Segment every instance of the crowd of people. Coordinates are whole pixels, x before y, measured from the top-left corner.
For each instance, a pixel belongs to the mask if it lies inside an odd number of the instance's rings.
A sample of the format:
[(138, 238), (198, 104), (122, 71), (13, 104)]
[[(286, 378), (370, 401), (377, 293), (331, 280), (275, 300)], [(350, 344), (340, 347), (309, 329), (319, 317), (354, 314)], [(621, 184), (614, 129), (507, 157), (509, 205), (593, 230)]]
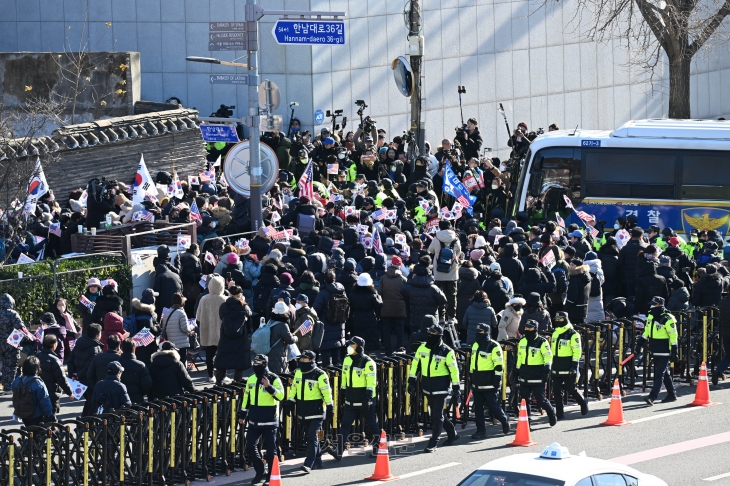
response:
[[(692, 233), (686, 242), (670, 228), (640, 228), (634, 215), (616, 220), (614, 227), (592, 234), (574, 223), (566, 227), (539, 214), (508, 211), (514, 183), (509, 163), (480, 156), (481, 142), (477, 121), (471, 118), (453, 139), (444, 139), (436, 151), (408, 161), (405, 137), (391, 137), (371, 123), (354, 132), (334, 134), (325, 128), (317, 137), (294, 128), (291, 138), (275, 131), (262, 139), (278, 153), (282, 169), (274, 186), (263, 198), (265, 222), (256, 232), (241, 236), (251, 228), (249, 200), (230, 191), (221, 177), (199, 185), (183, 183), (183, 198), (167, 193), (172, 174), (157, 173), (159, 196), (134, 207), (127, 198), (125, 184), (107, 181), (100, 192), (89, 185), (86, 208), (80, 204), (82, 191), (76, 191), (63, 209), (51, 194), (40, 201), (30, 232), (44, 239), (46, 257), (69, 252), (69, 236), (82, 227), (99, 227), (102, 221), (124, 222), (139, 209), (173, 222), (197, 222), (198, 239), (176, 253), (164, 245), (157, 249), (154, 284), (126, 310), (114, 284), (91, 279), (82, 295), (94, 305), (79, 304), (73, 310), (60, 298), (41, 317), (41, 349), (24, 352), (21, 377), (14, 378), (19, 350), (2, 343), (4, 389), (26, 387), (36, 396), (44, 386), (50, 402), (38, 399), (36, 412), (26, 425), (55, 416), (61, 394), (70, 395), (65, 373), (87, 386), (85, 414), (195, 389), (186, 365), (188, 354), (202, 347), (209, 383), (242, 380), (246, 369), (255, 369), (251, 386), (263, 381), (273, 400), (280, 400), (275, 375), (333, 365), (368, 370), (368, 353), (427, 353), (438, 348), (447, 362), (443, 385), (458, 394), (458, 378), (448, 360), (452, 346), (494, 350), (494, 343), (514, 338), (542, 351), (549, 376), (552, 353), (539, 334), (567, 332), (575, 349), (572, 325), (640, 314), (668, 324), (668, 311), (719, 305), (726, 350), (730, 348), (730, 299), (721, 297), (730, 283), (728, 264), (720, 252), (725, 244), (715, 230)], [(13, 310), (12, 296), (0, 296), (0, 333), (4, 336), (25, 325)], [(523, 123), (509, 141), (516, 154), (524, 153), (531, 139)], [(126, 324), (131, 314), (137, 329), (148, 328), (155, 339), (139, 347)], [(473, 199), (471, 204), (455, 196), (444, 174), (453, 172)], [(560, 380), (575, 398), (575, 375)], [(17, 242), (12, 252), (34, 253), (25, 242)], [(488, 361), (501, 374), (501, 351)], [(559, 354), (568, 375), (573, 369), (569, 355)], [(712, 380), (723, 374), (730, 361), (725, 356)], [(375, 396), (353, 395), (352, 401), (369, 402)], [(451, 441), (457, 440), (452, 426), (443, 420)], [(553, 406), (541, 402), (554, 425)], [(60, 235), (49, 232), (49, 225), (60, 223)], [(495, 398), (481, 395), (481, 403), (491, 406)], [(523, 373), (535, 363), (525, 356)], [(371, 383), (364, 379), (358, 388), (371, 389)], [(545, 371), (531, 371), (539, 382)], [(374, 427), (366, 405), (365, 420)], [(627, 232), (629, 239), (616, 238), (619, 232)], [(658, 388), (648, 398), (657, 399)]]

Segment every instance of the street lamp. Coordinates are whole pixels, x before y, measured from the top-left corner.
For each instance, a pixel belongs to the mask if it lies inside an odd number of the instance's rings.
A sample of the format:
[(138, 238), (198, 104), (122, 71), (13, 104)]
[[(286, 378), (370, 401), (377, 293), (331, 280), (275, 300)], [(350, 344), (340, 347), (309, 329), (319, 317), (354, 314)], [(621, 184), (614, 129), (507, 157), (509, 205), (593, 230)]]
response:
[(238, 63), (234, 62), (224, 61), (214, 58), (203, 57), (193, 56), (186, 57), (186, 61), (193, 62), (208, 63), (229, 66), (237, 67), (248, 68), (248, 64)]

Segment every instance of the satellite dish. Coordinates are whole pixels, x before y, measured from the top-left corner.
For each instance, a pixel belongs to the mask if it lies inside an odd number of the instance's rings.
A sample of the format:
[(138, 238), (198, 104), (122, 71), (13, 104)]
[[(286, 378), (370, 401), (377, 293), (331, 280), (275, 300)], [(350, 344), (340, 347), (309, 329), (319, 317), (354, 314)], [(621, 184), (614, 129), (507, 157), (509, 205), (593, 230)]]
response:
[[(258, 88), (258, 97), (259, 107), (264, 110), (268, 108), (272, 111), (276, 110), (280, 106), (281, 98), (280, 90), (276, 84), (276, 83), (267, 79), (260, 84)], [(267, 91), (271, 91), (271, 106), (267, 106)]]
[[(250, 197), (250, 158), (249, 141), (243, 141), (233, 146), (227, 154), (223, 165), (223, 169), (226, 180), (234, 191), (246, 197)], [(262, 193), (269, 191), (273, 186), (277, 179), (279, 174), (279, 164), (278, 159), (274, 151), (267, 145), (262, 143), (260, 146), (260, 154), (262, 174), (262, 184), (261, 189)]]
[(399, 91), (406, 97), (410, 97), (414, 90), (414, 81), (411, 67), (408, 61), (405, 57), (400, 56), (393, 61), (391, 66), (394, 73), (394, 78)]

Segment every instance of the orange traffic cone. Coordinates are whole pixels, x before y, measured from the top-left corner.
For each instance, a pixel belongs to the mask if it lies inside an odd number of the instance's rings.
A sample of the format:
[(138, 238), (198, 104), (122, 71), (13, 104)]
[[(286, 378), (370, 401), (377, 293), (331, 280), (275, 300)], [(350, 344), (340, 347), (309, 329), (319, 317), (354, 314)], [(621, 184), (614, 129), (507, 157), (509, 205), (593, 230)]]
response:
[(631, 423), (624, 419), (623, 412), (620, 389), (618, 379), (615, 379), (613, 387), (608, 418), (606, 421), (600, 423), (601, 425), (616, 426), (621, 426), (628, 425)]
[(700, 368), (700, 373), (697, 385), (695, 399), (687, 406), (704, 406), (704, 407), (716, 405), (716, 403), (711, 401), (710, 396), (709, 384), (708, 380), (706, 364), (703, 362)]
[(281, 476), (279, 463), (277, 454), (275, 455), (271, 467), (271, 472), (269, 482), (269, 486), (282, 486)]
[(376, 460), (375, 469), (373, 475), (365, 478), (366, 480), (389, 481), (398, 479), (398, 476), (392, 476), (389, 461), (389, 457), (388, 446), (385, 431), (382, 430), (379, 444), (378, 453)]
[(529, 447), (539, 443), (531, 441), (531, 436), (527, 412), (527, 408), (525, 399), (522, 399), (521, 401), (517, 428), (514, 441), (507, 444), (509, 446), (514, 446)]

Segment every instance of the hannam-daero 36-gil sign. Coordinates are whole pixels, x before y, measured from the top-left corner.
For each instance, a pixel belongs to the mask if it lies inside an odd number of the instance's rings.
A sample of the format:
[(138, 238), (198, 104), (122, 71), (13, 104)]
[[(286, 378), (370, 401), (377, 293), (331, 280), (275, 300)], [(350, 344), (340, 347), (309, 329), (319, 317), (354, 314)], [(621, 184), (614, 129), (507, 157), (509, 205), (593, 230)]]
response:
[(235, 126), (231, 125), (200, 125), (200, 128), (203, 139), (207, 142), (224, 142), (235, 143), (239, 142)]
[(273, 28), (272, 33), (277, 43), (282, 44), (321, 45), (344, 45), (346, 41), (344, 22), (339, 20), (290, 20), (286, 19), (277, 21)]

